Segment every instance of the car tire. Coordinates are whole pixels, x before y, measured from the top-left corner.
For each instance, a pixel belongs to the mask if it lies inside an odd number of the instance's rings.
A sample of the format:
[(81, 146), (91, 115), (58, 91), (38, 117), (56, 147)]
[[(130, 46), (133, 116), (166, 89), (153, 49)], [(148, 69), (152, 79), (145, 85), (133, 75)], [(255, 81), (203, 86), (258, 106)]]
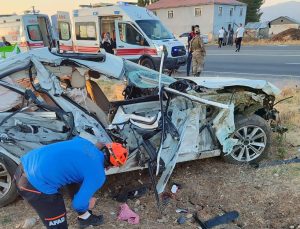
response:
[(270, 149), (271, 135), (272, 131), (267, 121), (259, 116), (254, 114), (249, 116), (236, 115), (235, 119), (235, 127), (236, 129), (232, 136), (234, 138), (239, 140), (238, 144), (234, 147), (232, 153), (223, 157), (227, 162), (235, 164), (254, 164), (258, 162), (268, 155)]
[(155, 67), (151, 59), (147, 58), (142, 58), (144, 59), (140, 60), (139, 64), (150, 69), (156, 70), (155, 69)]
[(13, 177), (18, 165), (11, 159), (5, 155), (1, 153), (0, 154), (0, 203), (0, 207), (3, 207), (11, 203), (16, 199), (18, 195), (15, 182), (14, 181)]

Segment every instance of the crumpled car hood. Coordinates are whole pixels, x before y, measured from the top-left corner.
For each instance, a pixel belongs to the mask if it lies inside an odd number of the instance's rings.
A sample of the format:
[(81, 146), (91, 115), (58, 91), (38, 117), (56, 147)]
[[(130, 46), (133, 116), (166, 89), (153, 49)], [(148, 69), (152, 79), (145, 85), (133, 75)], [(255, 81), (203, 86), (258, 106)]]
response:
[(186, 77), (185, 79), (191, 80), (198, 84), (197, 85), (205, 87), (211, 89), (222, 89), (226, 87), (239, 86), (248, 87), (250, 88), (262, 90), (264, 92), (269, 95), (273, 95), (275, 96), (280, 94), (280, 89), (271, 83), (268, 82), (264, 80), (255, 80), (239, 78), (217, 77)]

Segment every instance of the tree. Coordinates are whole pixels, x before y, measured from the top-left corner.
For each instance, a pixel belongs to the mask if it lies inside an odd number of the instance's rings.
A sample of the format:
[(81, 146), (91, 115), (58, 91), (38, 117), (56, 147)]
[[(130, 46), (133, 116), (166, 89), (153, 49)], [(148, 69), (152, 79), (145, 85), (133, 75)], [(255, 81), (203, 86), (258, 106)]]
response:
[(247, 8), (246, 23), (249, 22), (257, 22), (259, 21), (262, 14), (262, 12), (260, 12), (260, 9), (264, 2), (264, 0), (239, 0), (239, 1), (247, 4)]
[(157, 2), (159, 0), (138, 0), (138, 6), (140, 6), (144, 7), (150, 4)]

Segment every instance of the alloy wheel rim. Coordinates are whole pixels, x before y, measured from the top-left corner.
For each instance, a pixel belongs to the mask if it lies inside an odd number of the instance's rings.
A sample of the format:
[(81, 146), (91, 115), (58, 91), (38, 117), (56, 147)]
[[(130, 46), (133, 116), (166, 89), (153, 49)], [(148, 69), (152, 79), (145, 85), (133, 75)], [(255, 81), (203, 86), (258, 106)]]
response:
[(267, 141), (267, 137), (265, 131), (260, 127), (253, 125), (249, 125), (247, 126), (241, 127), (241, 128), (235, 131), (233, 138), (238, 139), (238, 143), (234, 146), (231, 156), (236, 160), (240, 162), (249, 162), (255, 159), (261, 155), (265, 149), (266, 147)]
[(12, 180), (10, 175), (5, 165), (1, 162), (0, 163), (0, 198), (4, 197), (8, 192), (11, 186), (11, 182)]

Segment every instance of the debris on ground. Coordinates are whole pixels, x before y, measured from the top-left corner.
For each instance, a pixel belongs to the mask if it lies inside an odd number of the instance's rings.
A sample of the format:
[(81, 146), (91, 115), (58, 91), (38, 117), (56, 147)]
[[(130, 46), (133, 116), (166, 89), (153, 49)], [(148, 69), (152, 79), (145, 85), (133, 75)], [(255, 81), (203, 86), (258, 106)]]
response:
[(177, 219), (177, 223), (181, 225), (185, 223), (186, 222), (186, 218), (182, 215)]
[(120, 206), (120, 211), (118, 217), (119, 220), (126, 221), (130, 224), (139, 224), (139, 215), (130, 209), (128, 205), (125, 203)]
[(300, 40), (300, 29), (291, 28), (289, 29), (288, 29), (278, 34), (274, 35), (272, 39), (270, 40), (275, 41), (279, 41), (296, 40)]
[(184, 209), (178, 208), (176, 210), (177, 213), (188, 213), (188, 209)]
[(31, 228), (37, 223), (37, 219), (33, 217), (31, 218), (27, 218), (24, 223), (22, 227), (22, 228), (26, 229), (27, 228)]
[(127, 202), (128, 199), (134, 199), (139, 198), (146, 194), (148, 190), (148, 187), (144, 185), (130, 190), (128, 190), (122, 191), (114, 196), (115, 199), (119, 202), (123, 202), (123, 203)]
[(232, 222), (238, 218), (239, 217), (239, 213), (236, 211), (231, 211), (219, 216), (217, 216), (213, 218), (206, 221), (202, 221), (197, 213), (194, 214), (194, 218), (196, 222), (200, 225), (202, 229), (207, 229), (215, 227), (219, 225), (228, 224)]
[(296, 157), (292, 159), (282, 160), (275, 160), (261, 163), (257, 165), (255, 165), (255, 168), (262, 168), (274, 166), (283, 165), (291, 164), (296, 163), (300, 163), (300, 158), (298, 157)]

